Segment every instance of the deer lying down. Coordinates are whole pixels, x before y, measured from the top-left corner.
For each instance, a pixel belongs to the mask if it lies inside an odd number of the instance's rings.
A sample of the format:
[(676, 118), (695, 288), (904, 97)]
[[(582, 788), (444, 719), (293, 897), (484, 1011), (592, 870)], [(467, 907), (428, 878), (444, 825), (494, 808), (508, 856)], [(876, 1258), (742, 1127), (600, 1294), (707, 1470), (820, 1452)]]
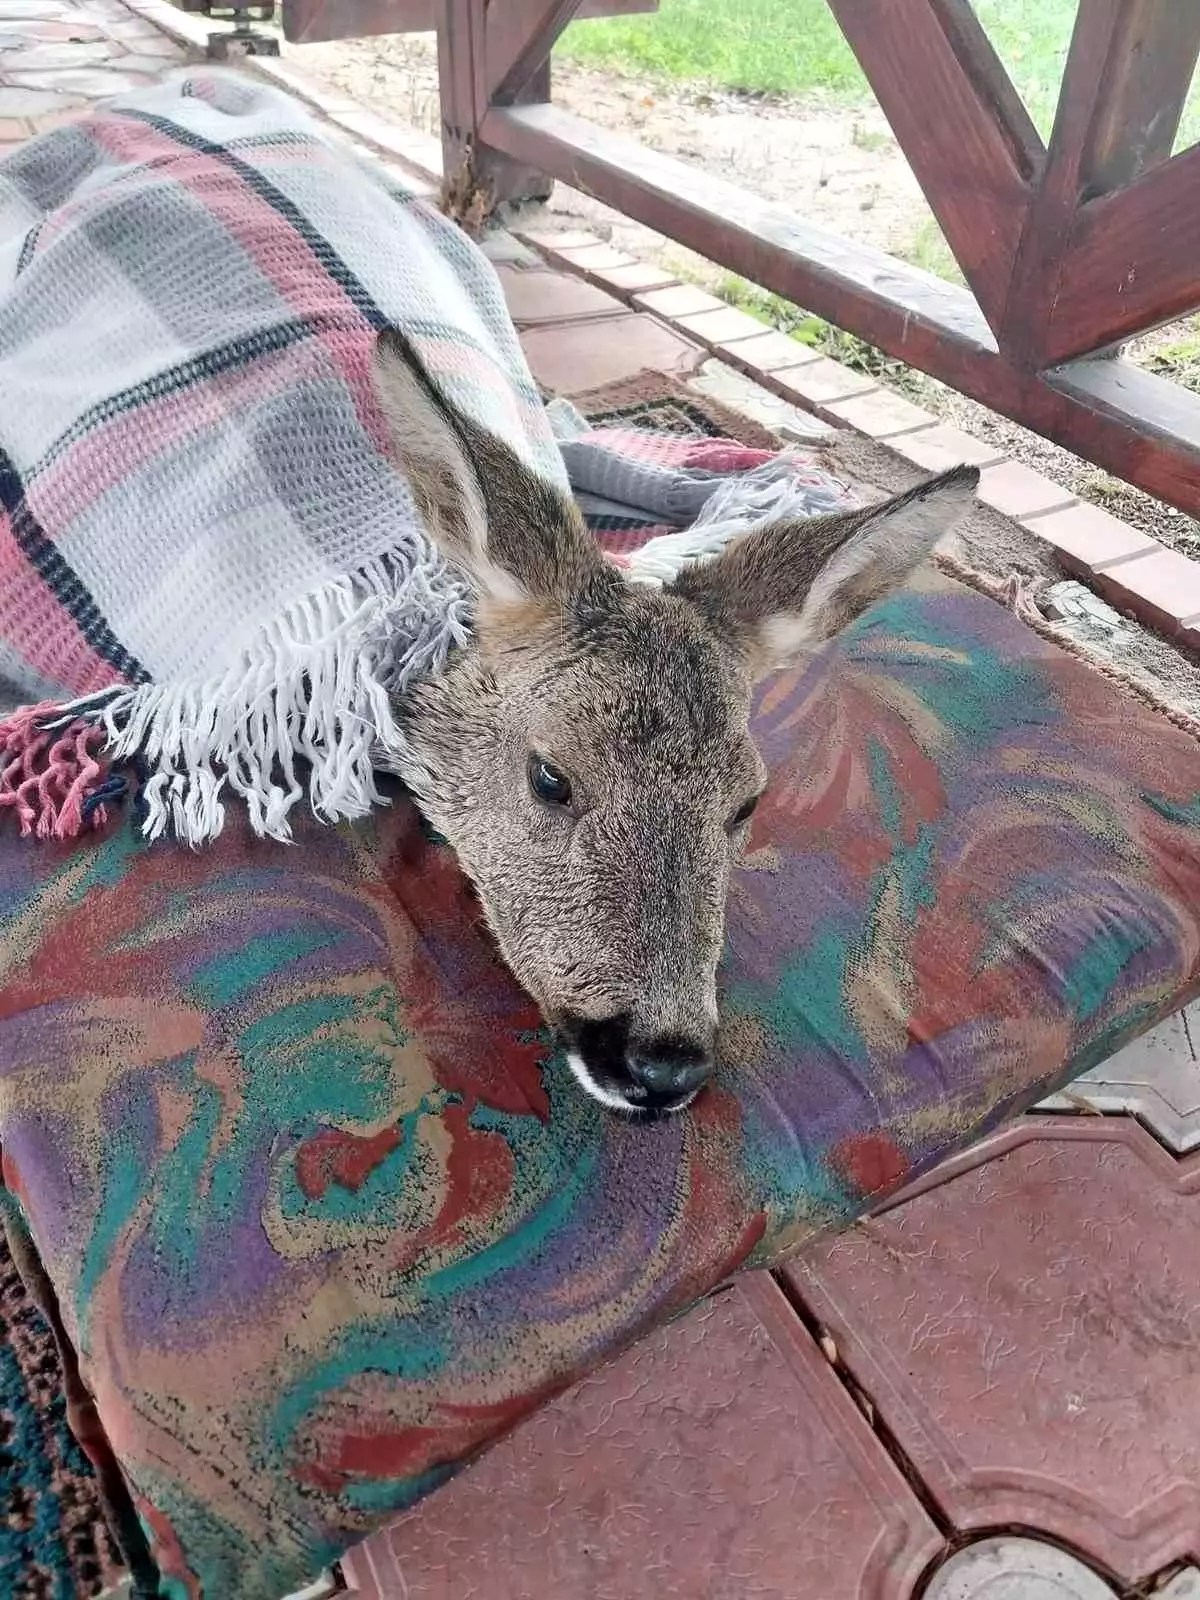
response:
[(908, 577), (969, 507), (980, 474), (960, 466), (878, 506), (841, 515), (761, 526), (661, 590), (631, 583), (603, 558), (574, 505), (441, 396), (400, 334), (385, 331), (377, 344), (374, 381), (398, 454), (434, 540), (471, 581), (479, 601), (475, 633), (442, 675), (418, 683), (397, 710), (409, 752), (403, 772), (425, 814), (450, 842), (476, 888), (505, 961), (563, 1040), (574, 1075), (586, 1091), (614, 1111), (646, 1117), (675, 1113), (688, 1106), (713, 1074), (718, 1018), (716, 984), (729, 879), (767, 776), (749, 735), (751, 689), (759, 678), (823, 643)]

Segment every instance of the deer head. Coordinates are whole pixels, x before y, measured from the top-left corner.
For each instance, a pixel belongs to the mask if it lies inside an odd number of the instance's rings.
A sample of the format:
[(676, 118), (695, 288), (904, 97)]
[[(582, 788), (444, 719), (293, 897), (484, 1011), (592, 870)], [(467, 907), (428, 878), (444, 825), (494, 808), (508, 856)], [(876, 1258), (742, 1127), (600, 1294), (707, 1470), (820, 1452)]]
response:
[(630, 582), (604, 560), (573, 503), (441, 396), (403, 337), (389, 330), (378, 341), (374, 378), (396, 453), (434, 540), (478, 595), (474, 636), (441, 673), (410, 690), (396, 710), (410, 754), (403, 773), (424, 813), (449, 840), (478, 893), (502, 955), (560, 1036), (580, 1085), (605, 1105), (625, 1113), (660, 1116), (686, 1107), (712, 1074), (717, 1024), (716, 970), (722, 947), (727, 887), (767, 774), (748, 732), (752, 686), (758, 678), (824, 642), (907, 577), (968, 507), (979, 476), (974, 468), (958, 468), (882, 504), (842, 515), (761, 526), (659, 590)]

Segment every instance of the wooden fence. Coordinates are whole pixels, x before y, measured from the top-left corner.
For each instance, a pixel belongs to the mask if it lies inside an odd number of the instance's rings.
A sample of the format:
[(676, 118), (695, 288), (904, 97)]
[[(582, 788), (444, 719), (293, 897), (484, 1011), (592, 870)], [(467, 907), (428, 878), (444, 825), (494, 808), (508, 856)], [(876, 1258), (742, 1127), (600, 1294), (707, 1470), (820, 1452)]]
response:
[(549, 54), (562, 31), (575, 17), (654, 9), (655, 0), (282, 0), (287, 37), (312, 40), (437, 26), (446, 171), (469, 174), (505, 199), (535, 193), (547, 177), (559, 179), (845, 329), (1192, 514), (1200, 515), (1200, 396), (1120, 358), (1121, 341), (1200, 308), (1200, 146), (1173, 155), (1181, 114), (1200, 50), (1200, 0), (1080, 0), (1052, 137), (1045, 146), (968, 0), (829, 0), (968, 282), (965, 289), (810, 224), (791, 211), (557, 109), (549, 100)]

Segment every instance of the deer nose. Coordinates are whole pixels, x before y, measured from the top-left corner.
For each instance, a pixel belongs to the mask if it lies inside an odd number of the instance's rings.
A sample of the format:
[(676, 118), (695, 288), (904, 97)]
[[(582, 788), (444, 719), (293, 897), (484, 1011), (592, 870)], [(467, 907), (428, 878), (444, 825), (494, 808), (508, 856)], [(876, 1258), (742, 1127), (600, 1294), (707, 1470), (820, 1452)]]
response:
[(631, 1049), (628, 1065), (630, 1076), (636, 1085), (645, 1090), (652, 1103), (666, 1106), (698, 1091), (713, 1075), (713, 1063), (710, 1054), (698, 1047), (664, 1040)]

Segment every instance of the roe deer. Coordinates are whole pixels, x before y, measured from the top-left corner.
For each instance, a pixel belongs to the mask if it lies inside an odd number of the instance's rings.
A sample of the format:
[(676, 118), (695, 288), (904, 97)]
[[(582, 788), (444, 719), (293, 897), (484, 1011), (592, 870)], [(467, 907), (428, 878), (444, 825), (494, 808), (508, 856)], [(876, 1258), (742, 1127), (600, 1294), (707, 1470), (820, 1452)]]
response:
[(880, 505), (827, 517), (760, 526), (661, 589), (630, 581), (603, 558), (574, 504), (443, 398), (402, 336), (389, 329), (376, 345), (375, 383), (397, 455), (435, 542), (472, 584), (478, 600), (474, 636), (441, 673), (408, 692), (397, 713), (409, 750), (402, 772), (427, 818), (446, 836), (478, 892), (503, 957), (563, 1041), (579, 1084), (608, 1108), (643, 1117), (675, 1113), (689, 1104), (713, 1073), (717, 1025), (716, 971), (722, 947), (728, 882), (767, 774), (748, 732), (752, 684), (827, 639), (904, 580), (968, 508), (980, 476), (974, 467), (958, 467)]

